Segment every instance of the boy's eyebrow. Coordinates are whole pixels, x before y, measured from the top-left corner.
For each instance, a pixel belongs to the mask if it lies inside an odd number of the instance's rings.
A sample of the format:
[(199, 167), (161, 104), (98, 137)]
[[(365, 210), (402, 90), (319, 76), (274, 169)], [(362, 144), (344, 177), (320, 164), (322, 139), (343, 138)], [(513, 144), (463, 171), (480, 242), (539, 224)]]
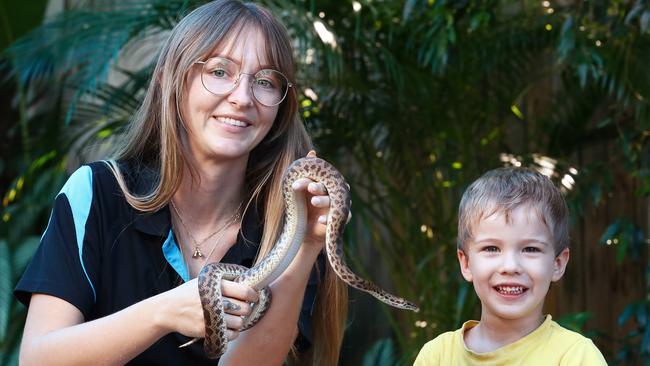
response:
[(547, 246), (551, 246), (551, 244), (547, 242), (540, 238), (527, 238), (522, 240), (519, 242), (523, 244), (538, 243), (543, 244)]
[[(518, 240), (519, 245), (520, 244), (525, 244), (538, 243), (543, 244), (547, 246), (551, 246), (551, 244), (540, 238), (526, 238), (522, 240)], [(472, 241), (474, 244), (483, 243), (500, 243), (504, 242), (500, 239), (489, 237), (485, 237), (487, 238), (481, 238), (480, 240), (476, 240)]]
[(501, 240), (496, 238), (486, 237), (488, 238), (483, 238), (479, 240), (473, 240), (472, 242), (475, 244), (486, 242), (493, 242), (500, 243), (503, 241)]

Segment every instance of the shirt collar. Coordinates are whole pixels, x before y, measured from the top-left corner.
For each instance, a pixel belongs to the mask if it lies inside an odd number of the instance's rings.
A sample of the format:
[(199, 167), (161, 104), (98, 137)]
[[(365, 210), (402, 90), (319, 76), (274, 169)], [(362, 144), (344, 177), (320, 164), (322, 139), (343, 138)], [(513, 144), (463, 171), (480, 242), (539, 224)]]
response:
[[(235, 259), (244, 260), (244, 264), (250, 266), (258, 251), (262, 236), (262, 222), (258, 211), (257, 206), (254, 202), (246, 211), (242, 221), (241, 230), (238, 235), (236, 245), (233, 245), (224, 257), (222, 261), (232, 263)], [(163, 238), (167, 238), (170, 232), (171, 226), (171, 218), (169, 206), (167, 205), (157, 211), (152, 213), (137, 212), (133, 224), (136, 229), (147, 234)], [(132, 163), (126, 163), (121, 166), (125, 179), (135, 194), (141, 195), (149, 193), (158, 179), (158, 174), (154, 169), (144, 166), (137, 166)], [(245, 263), (250, 261), (250, 265)]]

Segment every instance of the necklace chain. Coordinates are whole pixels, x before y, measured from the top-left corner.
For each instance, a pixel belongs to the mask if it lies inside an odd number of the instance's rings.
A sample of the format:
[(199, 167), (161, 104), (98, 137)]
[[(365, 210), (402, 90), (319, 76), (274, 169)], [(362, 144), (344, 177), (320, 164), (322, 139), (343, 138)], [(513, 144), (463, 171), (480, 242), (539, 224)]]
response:
[[(210, 257), (221, 240), (225, 232), (225, 229), (240, 220), (241, 203), (231, 217), (227, 220), (225, 224), (215, 231), (199, 242), (196, 240), (182, 218), (181, 214), (172, 200), (170, 200), (170, 204), (177, 216), (181, 224), (194, 244), (194, 251), (191, 258), (196, 259), (205, 258), (206, 261)], [(201, 250), (201, 246), (211, 238), (218, 234), (218, 233), (222, 233), (219, 237), (215, 242), (209, 254), (206, 257)]]

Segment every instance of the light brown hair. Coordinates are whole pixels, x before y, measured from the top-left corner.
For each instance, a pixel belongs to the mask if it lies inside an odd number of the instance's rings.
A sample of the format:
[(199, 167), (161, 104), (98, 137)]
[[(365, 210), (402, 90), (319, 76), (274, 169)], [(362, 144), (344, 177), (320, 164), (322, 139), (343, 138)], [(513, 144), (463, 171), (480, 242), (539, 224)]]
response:
[(473, 230), (480, 221), (494, 214), (503, 214), (509, 223), (510, 212), (519, 207), (526, 206), (534, 210), (553, 235), (554, 247), (556, 255), (569, 246), (569, 214), (566, 202), (561, 192), (549, 178), (531, 169), (516, 167), (506, 167), (489, 171), (472, 183), (463, 194), (459, 208), (458, 231), (458, 249), (463, 250), (466, 243), (473, 238)]
[[(111, 167), (130, 205), (139, 211), (154, 212), (166, 206), (180, 185), (182, 177), (177, 173), (187, 167), (194, 180), (197, 171), (192, 165), (187, 144), (187, 130), (182, 117), (180, 107), (184, 101), (187, 76), (197, 60), (204, 60), (229, 39), (238, 36), (243, 29), (251, 27), (259, 31), (264, 36), (267, 60), (295, 84), (295, 66), (291, 44), (286, 29), (268, 10), (253, 3), (245, 3), (235, 0), (218, 0), (199, 7), (183, 18), (174, 28), (162, 48), (142, 105), (127, 129), (124, 144), (115, 155)], [(269, 132), (250, 154), (245, 176), (247, 208), (254, 201), (263, 218), (264, 230), (257, 262), (271, 250), (280, 232), (284, 208), (281, 186), (282, 175), (292, 161), (306, 155), (312, 144), (299, 117), (296, 88), (290, 88), (286, 99), (281, 103), (275, 120)], [(347, 314), (347, 288), (336, 276), (328, 264), (319, 284), (313, 318), (312, 348), (298, 363), (337, 365)], [(129, 191), (116, 161), (127, 161), (156, 170), (158, 178), (150, 192), (139, 195)]]

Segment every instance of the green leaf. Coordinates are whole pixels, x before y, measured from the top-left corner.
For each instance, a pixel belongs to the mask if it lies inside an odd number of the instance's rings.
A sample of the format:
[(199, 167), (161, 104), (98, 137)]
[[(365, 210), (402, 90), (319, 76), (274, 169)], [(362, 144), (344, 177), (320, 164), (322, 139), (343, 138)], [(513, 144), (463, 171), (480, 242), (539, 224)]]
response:
[(468, 282), (463, 282), (459, 289), (456, 301), (455, 307), (456, 311), (455, 316), (455, 323), (459, 324), (462, 321), (461, 316), (465, 307), (467, 296), (469, 292), (470, 286)]
[(622, 222), (619, 218), (609, 225), (599, 240), (600, 245), (601, 244), (606, 244), (607, 240), (613, 239), (618, 233), (620, 229)]
[(15, 278), (21, 275), (24, 271), (27, 265), (33, 256), (39, 244), (40, 240), (39, 236), (29, 236), (14, 250), (13, 257), (13, 266), (14, 272), (13, 274)]
[(618, 321), (619, 326), (623, 326), (631, 317), (636, 311), (636, 307), (638, 306), (638, 302), (632, 302), (625, 307), (623, 311), (619, 316)]
[(581, 88), (582, 87), (586, 87), (587, 83), (587, 79), (589, 70), (589, 66), (586, 64), (579, 64), (577, 70), (578, 76)]
[(645, 33), (648, 29), (648, 26), (650, 22), (650, 10), (645, 10), (647, 11), (644, 11), (640, 19), (639, 24), (641, 32)]
[(584, 328), (587, 321), (593, 317), (593, 314), (590, 312), (580, 312), (576, 313), (572, 313), (564, 315), (556, 320), (557, 322), (568, 329), (575, 331), (575, 332), (584, 333)]
[(4, 339), (6, 336), (9, 324), (9, 317), (11, 309), (11, 305), (13, 298), (13, 293), (12, 289), (13, 277), (11, 262), (11, 258), (7, 241), (3, 239), (0, 242), (0, 339)]

